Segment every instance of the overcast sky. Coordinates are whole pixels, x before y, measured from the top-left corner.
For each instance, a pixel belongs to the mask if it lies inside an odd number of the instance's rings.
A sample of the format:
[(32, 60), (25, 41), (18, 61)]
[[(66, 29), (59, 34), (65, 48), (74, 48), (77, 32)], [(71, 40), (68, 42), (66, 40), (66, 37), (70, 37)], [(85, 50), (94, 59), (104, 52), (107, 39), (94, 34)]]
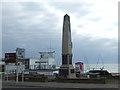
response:
[[(62, 35), (63, 17), (66, 13), (70, 16), (71, 26), (72, 35), (73, 49), (73, 63), (80, 61), (86, 62), (85, 58), (83, 57), (87, 57), (89, 63), (94, 63), (96, 64), (100, 55), (102, 60), (106, 63), (117, 63), (118, 61), (118, 7), (118, 0), (79, 0), (79, 2), (59, 2), (29, 2), (6, 2), (2, 3), (2, 44), (3, 54), (6, 52), (14, 52), (17, 47), (24, 48), (26, 49), (26, 57), (36, 58), (40, 57), (38, 52), (43, 51), (49, 51), (50, 46), (50, 42), (51, 42), (51, 46), (56, 52), (55, 56), (56, 60), (56, 64), (61, 63), (61, 55)], [(101, 64), (101, 59), (100, 61)]]

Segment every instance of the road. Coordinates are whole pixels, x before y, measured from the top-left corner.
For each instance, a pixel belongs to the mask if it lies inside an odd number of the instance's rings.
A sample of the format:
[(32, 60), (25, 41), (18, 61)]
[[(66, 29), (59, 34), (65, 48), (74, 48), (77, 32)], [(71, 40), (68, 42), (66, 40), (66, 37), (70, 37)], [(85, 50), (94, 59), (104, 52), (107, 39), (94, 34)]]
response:
[(113, 88), (118, 88), (118, 84), (116, 81), (116, 83), (102, 84), (90, 84), (76, 83), (68, 83), (54, 82), (22, 82), (24, 83), (20, 82), (17, 83), (13, 81), (7, 81), (9, 82), (4, 81), (2, 86), (5, 87), (25, 87), (23, 88), (30, 87), (28, 88), (32, 87), (36, 88), (34, 87), (43, 88), (77, 88), (75, 89), (80, 88), (89, 89), (89, 88), (93, 89), (94, 88), (107, 88), (105, 89), (110, 88), (112, 89)]

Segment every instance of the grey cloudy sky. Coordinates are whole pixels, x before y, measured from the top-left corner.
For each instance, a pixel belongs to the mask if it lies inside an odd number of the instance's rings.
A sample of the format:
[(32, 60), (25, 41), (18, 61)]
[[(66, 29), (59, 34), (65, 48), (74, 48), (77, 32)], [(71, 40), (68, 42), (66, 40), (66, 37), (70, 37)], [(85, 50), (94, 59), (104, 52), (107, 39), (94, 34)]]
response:
[(59, 2), (33, 2), (29, 1), (25, 2), (3, 2), (2, 5), (2, 47), (3, 53), (8, 52), (13, 52), (18, 47), (25, 48), (26, 50), (26, 57), (32, 57), (38, 58), (39, 56), (38, 52), (42, 51), (46, 51), (49, 50), (50, 46), (50, 40), (51, 42), (52, 49), (56, 51), (55, 58), (56, 56), (56, 63), (61, 63), (61, 45), (62, 33), (63, 17), (66, 13), (70, 15), (71, 21), (72, 40), (73, 44), (73, 63), (77, 61), (81, 61), (85, 62), (84, 57), (88, 58), (89, 63), (97, 63), (98, 58), (101, 53), (101, 55), (104, 62), (105, 63), (117, 63), (118, 51), (117, 53), (118, 47), (118, 28), (117, 24), (118, 12), (118, 0), (79, 0), (79, 2)]

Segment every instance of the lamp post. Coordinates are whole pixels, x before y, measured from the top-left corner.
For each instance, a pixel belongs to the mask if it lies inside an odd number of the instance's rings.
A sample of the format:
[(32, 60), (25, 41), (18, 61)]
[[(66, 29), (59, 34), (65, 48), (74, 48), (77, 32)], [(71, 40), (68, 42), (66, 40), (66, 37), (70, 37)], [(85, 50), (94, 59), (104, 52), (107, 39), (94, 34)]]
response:
[(24, 82), (24, 69), (22, 64), (22, 82)]

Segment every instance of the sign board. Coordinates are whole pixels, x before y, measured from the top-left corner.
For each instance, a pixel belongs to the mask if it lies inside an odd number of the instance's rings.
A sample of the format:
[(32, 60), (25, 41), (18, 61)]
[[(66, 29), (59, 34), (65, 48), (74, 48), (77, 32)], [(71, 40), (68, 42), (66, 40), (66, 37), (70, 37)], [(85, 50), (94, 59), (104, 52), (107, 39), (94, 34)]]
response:
[(16, 51), (16, 55), (17, 59), (24, 59), (25, 57), (25, 49), (23, 48), (17, 48)]
[(83, 63), (81, 62), (76, 62), (75, 65), (76, 71), (79, 72), (83, 71), (84, 67), (83, 69)]

